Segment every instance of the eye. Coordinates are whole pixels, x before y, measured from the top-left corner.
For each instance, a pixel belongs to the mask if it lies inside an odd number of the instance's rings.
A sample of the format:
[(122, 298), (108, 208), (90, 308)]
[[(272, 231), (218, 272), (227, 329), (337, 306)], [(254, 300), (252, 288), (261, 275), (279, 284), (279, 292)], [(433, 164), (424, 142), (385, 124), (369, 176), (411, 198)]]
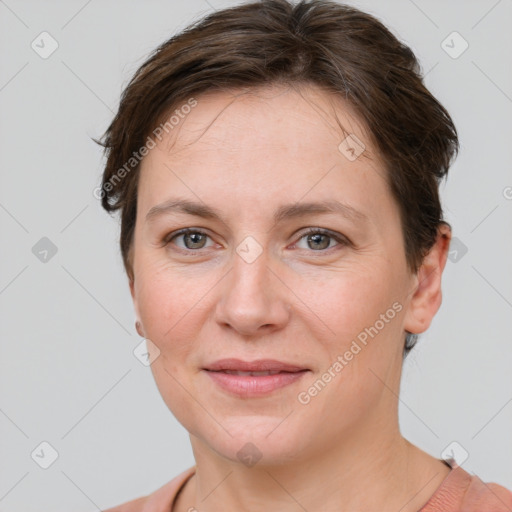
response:
[(206, 233), (200, 230), (191, 228), (187, 228), (181, 230), (166, 237), (165, 242), (164, 240), (166, 246), (174, 240), (182, 238), (184, 246), (180, 246), (179, 244), (175, 244), (177, 247), (186, 251), (191, 249), (192, 251), (205, 248), (206, 239), (210, 237)]
[[(346, 246), (350, 243), (346, 238), (342, 236), (321, 228), (310, 228), (302, 234), (299, 240), (295, 245), (296, 247), (305, 238), (307, 246), (306, 249), (311, 249), (316, 252), (324, 252), (328, 249), (335, 248), (331, 244), (332, 241), (336, 241), (337, 245)], [(164, 245), (168, 245), (172, 242), (179, 249), (185, 252), (188, 251), (197, 252), (202, 249), (207, 248), (206, 242), (210, 235), (199, 229), (189, 228), (185, 228), (166, 237), (164, 241)], [(174, 240), (182, 239), (183, 245), (177, 244)], [(210, 246), (214, 245), (213, 241)], [(302, 249), (303, 247), (297, 247)]]
[(345, 246), (350, 243), (345, 238), (340, 235), (337, 235), (327, 230), (319, 228), (309, 228), (300, 238), (300, 240), (306, 239), (307, 248), (313, 249), (315, 251), (320, 252), (334, 247), (330, 245), (333, 240), (338, 241), (338, 245)]

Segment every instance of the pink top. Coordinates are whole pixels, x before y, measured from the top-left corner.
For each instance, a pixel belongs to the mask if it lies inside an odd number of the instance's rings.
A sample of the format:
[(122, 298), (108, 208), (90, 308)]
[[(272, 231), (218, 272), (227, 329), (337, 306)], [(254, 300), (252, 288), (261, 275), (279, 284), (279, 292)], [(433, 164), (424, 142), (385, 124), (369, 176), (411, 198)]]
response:
[[(500, 485), (493, 483), (484, 483), (479, 477), (471, 475), (459, 466), (453, 460), (447, 461), (452, 469), (435, 492), (419, 512), (512, 512), (512, 492)], [(109, 509), (103, 512), (172, 512), (175, 498), (188, 479), (195, 475), (195, 465), (180, 474), (172, 480), (147, 496), (139, 498)]]

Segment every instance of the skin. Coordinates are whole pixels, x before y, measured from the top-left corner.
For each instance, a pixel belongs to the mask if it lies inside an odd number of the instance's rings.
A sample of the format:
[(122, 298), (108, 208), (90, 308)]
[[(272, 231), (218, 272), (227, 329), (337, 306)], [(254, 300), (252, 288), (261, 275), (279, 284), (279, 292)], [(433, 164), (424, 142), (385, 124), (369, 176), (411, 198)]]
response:
[[(426, 331), (441, 302), (441, 280), (451, 236), (448, 225), (440, 227), (438, 239), (416, 274), (407, 267), (398, 206), (391, 194), (377, 150), (351, 109), (341, 100), (311, 85), (298, 90), (276, 86), (251, 90), (249, 94), (214, 93), (197, 97), (198, 105), (142, 161), (138, 193), (138, 208), (132, 255), (134, 279), (129, 285), (142, 334), (161, 351), (151, 366), (160, 394), (176, 418), (189, 432), (197, 470), (177, 498), (174, 510), (225, 511), (383, 511), (418, 512), (449, 472), (448, 467), (402, 438), (398, 423), (398, 399), (405, 331), (420, 333)], [(202, 369), (207, 363), (229, 356), (250, 361), (269, 357), (311, 369), (301, 380), (264, 397), (253, 398), (232, 396), (218, 387)], [(307, 405), (299, 402), (297, 396), (319, 379), (365, 328), (371, 326), (396, 303), (402, 307)], [(362, 222), (334, 213), (312, 213), (274, 223), (273, 214), (282, 204), (338, 200), (367, 216)], [(172, 211), (146, 220), (150, 208), (177, 197), (203, 203), (220, 211), (223, 221)], [(367, 150), (352, 162), (337, 147), (345, 137), (334, 117), (365, 144)], [(248, 235), (260, 244), (262, 253), (250, 264), (235, 251)], [(262, 456), (252, 468), (242, 463), (236, 454), (250, 441)], [(171, 235), (183, 227), (203, 230), (207, 236), (193, 238)], [(306, 228), (325, 228), (334, 235), (307, 239)]]

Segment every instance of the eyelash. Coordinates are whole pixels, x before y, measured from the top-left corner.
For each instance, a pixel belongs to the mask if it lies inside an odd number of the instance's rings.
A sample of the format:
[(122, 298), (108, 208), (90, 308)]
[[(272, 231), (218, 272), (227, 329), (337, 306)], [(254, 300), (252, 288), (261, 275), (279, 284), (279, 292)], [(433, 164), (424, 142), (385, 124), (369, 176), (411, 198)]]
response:
[[(328, 230), (321, 228), (308, 228), (308, 230), (302, 233), (298, 240), (299, 241), (309, 235), (315, 234), (319, 234), (327, 236), (335, 240), (341, 246), (346, 246), (350, 245), (350, 241), (346, 237), (339, 236)], [(176, 232), (172, 233), (164, 239), (164, 246), (168, 245), (176, 238), (188, 234), (199, 234), (204, 235), (210, 238), (208, 234), (200, 229), (189, 228), (185, 228)], [(182, 252), (193, 253), (198, 253), (203, 249), (185, 249), (178, 247), (178, 250)], [(326, 253), (333, 249), (336, 249), (336, 246), (316, 251), (312, 250), (308, 252)]]

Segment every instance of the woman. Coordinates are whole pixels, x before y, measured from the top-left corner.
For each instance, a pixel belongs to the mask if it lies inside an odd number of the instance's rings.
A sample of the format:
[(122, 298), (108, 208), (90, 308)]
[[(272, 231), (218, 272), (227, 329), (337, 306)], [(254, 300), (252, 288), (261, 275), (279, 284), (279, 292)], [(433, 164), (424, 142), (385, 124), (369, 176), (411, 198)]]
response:
[(140, 68), (123, 93), (121, 105), (103, 140), (108, 156), (100, 194), (105, 210), (121, 212), (121, 249), (137, 317), (136, 331), (147, 340), (147, 358), (164, 402), (189, 433), (196, 464), (148, 496), (111, 508), (109, 512), (270, 510), (443, 512), (463, 510), (503, 511), (512, 509), (512, 493), (498, 484), (485, 484), (450, 460), (439, 460), (410, 443), (399, 433), (398, 397), (402, 363), (420, 334), (428, 328), (441, 303), (441, 280), (452, 232), (444, 220), (437, 189), (459, 147), (457, 132), (448, 113), (423, 85), (416, 57), (376, 19), (354, 8), (327, 1), (303, 1), (294, 6), (286, 0), (264, 0), (214, 13), (160, 46)]

